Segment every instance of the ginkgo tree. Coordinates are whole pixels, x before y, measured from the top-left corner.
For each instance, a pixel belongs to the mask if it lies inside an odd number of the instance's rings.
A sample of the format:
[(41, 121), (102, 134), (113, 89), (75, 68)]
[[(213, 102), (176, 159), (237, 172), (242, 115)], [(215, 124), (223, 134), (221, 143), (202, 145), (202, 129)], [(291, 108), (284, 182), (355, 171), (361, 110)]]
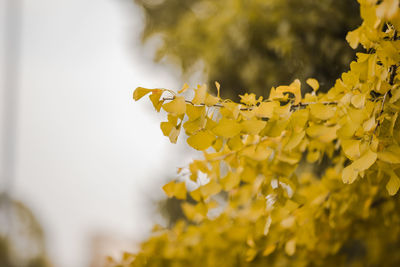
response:
[[(205, 85), (190, 88), (187, 84), (178, 92), (165, 89), (136, 88), (133, 95), (136, 101), (148, 94), (155, 110), (167, 112), (167, 120), (161, 123), (162, 133), (175, 143), (181, 132), (186, 132), (188, 145), (203, 152), (202, 158), (194, 160), (187, 168), (180, 169), (177, 179), (162, 187), (168, 196), (184, 200), (182, 205), (187, 221), (179, 221), (170, 229), (155, 226), (153, 236), (142, 244), (140, 252), (133, 254), (126, 253), (119, 266), (400, 266), (400, 201), (398, 192), (400, 187), (400, 121), (398, 117), (400, 109), (400, 78), (397, 71), (400, 61), (400, 13), (398, 0), (358, 0), (363, 21), (360, 27), (348, 33), (347, 40), (352, 48), (362, 47), (364, 52), (357, 53), (357, 59), (350, 64), (350, 70), (341, 76), (327, 93), (320, 93), (318, 80), (309, 77), (305, 86), (312, 88), (312, 92), (304, 94), (299, 79), (288, 85), (272, 88), (267, 99), (250, 94), (241, 95), (239, 103), (220, 98), (220, 86), (216, 82), (217, 96), (211, 95)], [(198, 186), (193, 190), (188, 190), (183, 177), (187, 177)], [(187, 91), (193, 91), (194, 98), (186, 99)], [(325, 163), (321, 172), (321, 161)]]

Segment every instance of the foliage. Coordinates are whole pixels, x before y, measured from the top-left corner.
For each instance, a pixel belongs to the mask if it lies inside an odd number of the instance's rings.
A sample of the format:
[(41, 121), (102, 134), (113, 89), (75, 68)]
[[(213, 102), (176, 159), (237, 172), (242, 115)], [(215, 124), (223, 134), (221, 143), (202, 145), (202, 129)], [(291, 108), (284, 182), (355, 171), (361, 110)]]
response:
[(7, 193), (0, 193), (0, 267), (46, 267), (51, 265), (47, 259), (45, 248), (44, 236), (42, 228), (31, 210), (23, 203), (11, 198)]
[[(306, 80), (312, 91), (302, 96), (300, 80), (296, 80), (289, 85), (272, 88), (267, 99), (250, 94), (241, 95), (240, 104), (220, 98), (219, 87), (217, 96), (209, 95), (206, 85), (195, 87), (193, 100), (185, 100), (185, 91), (193, 90), (186, 85), (177, 93), (169, 90), (136, 88), (133, 99), (138, 100), (148, 94), (156, 110), (166, 110), (169, 120), (161, 123), (162, 132), (175, 144), (182, 128), (188, 136), (187, 143), (192, 147), (203, 152), (203, 158), (192, 162), (187, 169), (180, 170), (180, 176), (188, 176), (198, 187), (189, 193), (181, 177), (162, 187), (168, 196), (183, 200), (189, 195), (196, 203), (184, 201), (182, 206), (188, 222), (180, 221), (170, 229), (156, 228), (153, 236), (143, 244), (138, 254), (126, 254), (120, 266), (352, 266), (399, 266), (400, 262), (400, 201), (398, 192), (400, 185), (400, 121), (398, 117), (400, 109), (400, 78), (397, 71), (400, 60), (400, 42), (397, 33), (400, 28), (399, 0), (359, 0), (363, 22), (360, 27), (348, 33), (346, 38), (353, 49), (361, 44), (365, 52), (357, 54), (357, 60), (351, 62), (350, 67), (327, 93), (318, 92), (319, 84), (314, 78)], [(314, 172), (315, 166), (326, 161), (324, 171)]]
[(320, 81), (324, 90), (330, 88), (335, 80), (343, 71), (348, 70), (348, 65), (354, 57), (354, 52), (343, 40), (349, 30), (356, 28), (360, 22), (357, 1), (341, 0), (254, 0), (250, 1), (240, 0), (184, 0), (136, 0), (146, 13), (146, 26), (143, 36), (145, 40), (157, 34), (161, 37), (162, 43), (157, 51), (156, 60), (165, 58), (170, 62), (175, 62), (187, 75), (196, 70), (197, 62), (201, 61), (210, 82), (219, 81), (224, 88), (224, 96), (236, 99), (237, 95), (249, 91), (266, 97), (269, 87), (290, 82), (297, 77), (303, 82), (308, 77), (315, 77)]

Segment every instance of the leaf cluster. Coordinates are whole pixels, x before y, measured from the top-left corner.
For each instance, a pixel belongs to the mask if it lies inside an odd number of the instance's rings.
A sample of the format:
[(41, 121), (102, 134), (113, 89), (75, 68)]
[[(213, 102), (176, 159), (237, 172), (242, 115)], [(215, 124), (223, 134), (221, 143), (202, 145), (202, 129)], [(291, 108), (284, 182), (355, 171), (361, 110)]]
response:
[[(156, 227), (153, 237), (143, 243), (139, 254), (126, 254), (121, 266), (354, 266), (398, 266), (400, 262), (400, 216), (399, 212), (400, 164), (400, 78), (397, 71), (400, 61), (400, 43), (397, 33), (400, 28), (399, 0), (359, 0), (363, 22), (361, 26), (347, 35), (347, 40), (354, 49), (360, 45), (365, 52), (357, 54), (357, 59), (350, 64), (350, 70), (343, 73), (327, 93), (320, 92), (317, 79), (307, 79), (311, 93), (302, 93), (301, 81), (296, 80), (290, 84), (271, 88), (268, 98), (258, 97), (254, 94), (240, 95), (240, 103), (222, 99), (219, 93), (220, 85), (216, 83), (217, 96), (210, 94), (205, 84), (192, 89), (186, 85), (177, 93), (164, 89), (136, 88), (133, 99), (138, 100), (148, 94), (156, 110), (168, 112), (168, 120), (161, 123), (162, 133), (175, 143), (181, 131), (185, 131), (190, 146), (203, 152), (203, 158), (194, 161), (185, 169), (180, 170), (180, 176), (186, 176), (198, 187), (190, 192), (181, 179), (174, 180), (162, 187), (168, 196), (184, 200), (189, 194), (192, 201), (183, 201), (182, 207), (188, 222), (180, 221), (170, 229)], [(317, 175), (311, 167), (325, 158), (329, 159), (323, 171)], [(190, 100), (185, 99), (184, 93), (193, 90), (195, 96)]]

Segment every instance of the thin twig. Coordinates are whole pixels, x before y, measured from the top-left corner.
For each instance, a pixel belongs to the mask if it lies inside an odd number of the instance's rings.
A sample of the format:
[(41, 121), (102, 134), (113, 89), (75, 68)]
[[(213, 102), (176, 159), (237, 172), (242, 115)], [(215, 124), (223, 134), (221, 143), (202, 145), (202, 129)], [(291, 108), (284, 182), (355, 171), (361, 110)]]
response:
[[(303, 108), (310, 105), (321, 103), (325, 105), (336, 105), (339, 103), (335, 101), (331, 101), (333, 102), (314, 102), (300, 103), (295, 105), (291, 105), (291, 111), (292, 111)], [(205, 103), (195, 104), (192, 101), (188, 100), (185, 99), (185, 102), (194, 106), (199, 106), (197, 107), (206, 106), (206, 104)], [(240, 108), (241, 111), (249, 111), (253, 110), (256, 106), (250, 106), (252, 107)], [(175, 97), (165, 97), (161, 100), (166, 101), (171, 101), (175, 99)], [(220, 108), (224, 107), (224, 105), (220, 103), (218, 103), (211, 106), (212, 107), (216, 107)], [(272, 102), (272, 100), (267, 100), (263, 102)]]

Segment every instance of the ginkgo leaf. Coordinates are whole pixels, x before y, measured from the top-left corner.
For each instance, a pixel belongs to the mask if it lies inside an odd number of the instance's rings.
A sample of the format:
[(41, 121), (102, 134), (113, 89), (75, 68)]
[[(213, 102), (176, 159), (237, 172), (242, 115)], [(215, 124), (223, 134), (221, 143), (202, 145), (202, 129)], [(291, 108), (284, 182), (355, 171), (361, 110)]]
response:
[(157, 112), (159, 112), (161, 108), (164, 101), (160, 101), (160, 97), (162, 96), (163, 92), (163, 90), (153, 90), (152, 94), (149, 97), (153, 105)]
[(234, 137), (229, 139), (227, 143), (228, 147), (233, 151), (235, 151), (239, 150), (243, 147), (243, 143), (240, 135), (238, 135)]
[(220, 151), (223, 145), (224, 140), (222, 140), (224, 139), (220, 137), (218, 138), (214, 141), (213, 145), (212, 145), (215, 150), (216, 151)]
[(398, 11), (399, 5), (399, 0), (385, 0), (381, 2), (381, 3), (376, 9), (376, 13), (377, 17), (387, 19), (392, 19)]
[(246, 120), (241, 122), (242, 130), (244, 133), (249, 134), (255, 135), (257, 134), (266, 126), (266, 122), (261, 120), (253, 119), (249, 120)]
[(160, 125), (160, 127), (164, 135), (165, 136), (169, 136), (170, 133), (172, 129), (173, 128), (176, 126), (169, 122), (161, 122)]
[(220, 184), (219, 184), (214, 180), (210, 180), (210, 182), (205, 185), (201, 186), (200, 189), (203, 197), (206, 198), (212, 195), (216, 195), (217, 194), (221, 191), (222, 187)]
[(378, 153), (378, 157), (379, 159), (388, 163), (395, 164), (400, 164), (400, 147), (396, 145), (391, 145), (393, 146), (390, 146), (381, 152)]
[(285, 247), (285, 251), (287, 255), (292, 256), (295, 254), (296, 248), (296, 241), (294, 238), (286, 242)]
[(217, 97), (220, 98), (220, 84), (216, 81), (215, 80), (215, 84), (217, 91)]
[(171, 143), (175, 144), (177, 141), (178, 137), (180, 133), (180, 126), (176, 127), (173, 127), (170, 132), (168, 136)]
[(186, 113), (189, 119), (190, 120), (194, 120), (202, 116), (205, 116), (206, 109), (205, 111), (205, 106), (195, 106), (191, 104), (186, 104)]
[(162, 106), (165, 111), (172, 114), (177, 115), (181, 115), (185, 113), (186, 111), (186, 105), (185, 98), (181, 96), (177, 96), (171, 102), (163, 104)]
[(373, 115), (370, 119), (366, 120), (363, 124), (363, 128), (365, 132), (368, 132), (374, 129), (376, 124), (375, 118)]
[(315, 138), (323, 142), (329, 142), (333, 141), (336, 137), (336, 131), (338, 127), (336, 126), (330, 127), (323, 125), (312, 125), (306, 129), (306, 132), (310, 137)]
[(278, 106), (278, 103), (274, 102), (261, 102), (261, 104), (257, 107), (254, 110), (255, 114), (257, 117), (266, 118), (270, 118), (273, 116), (275, 107)]
[(133, 99), (136, 101), (140, 99), (144, 96), (153, 91), (153, 89), (148, 89), (141, 87), (137, 87), (134, 92), (133, 95)]
[(321, 103), (317, 103), (317, 104), (310, 105), (310, 114), (316, 118), (323, 120), (327, 120), (334, 116), (336, 111), (336, 108), (329, 105), (326, 105)]
[(220, 183), (224, 190), (229, 191), (233, 188), (239, 185), (240, 181), (240, 177), (238, 173), (229, 172), (227, 175), (220, 180)]
[(253, 93), (250, 94), (246, 93), (243, 95), (239, 95), (240, 99), (240, 102), (245, 104), (246, 105), (253, 106), (255, 105), (262, 100), (262, 97), (261, 97), (258, 99), (256, 99), (256, 95)]
[(342, 174), (342, 179), (343, 183), (348, 184), (350, 184), (354, 182), (358, 176), (358, 171), (355, 170), (352, 164), (343, 169)]
[(195, 95), (193, 99), (192, 98), (192, 103), (196, 105), (203, 104), (205, 100), (207, 92), (207, 86), (205, 85), (201, 85), (200, 87), (199, 85), (195, 91)]
[(287, 144), (285, 145), (284, 150), (286, 150), (286, 151), (294, 149), (297, 145), (298, 146), (303, 139), (305, 135), (305, 131), (303, 131), (297, 132), (293, 131)]
[(175, 181), (172, 181), (168, 183), (163, 186), (163, 189), (165, 193), (168, 197), (172, 197), (174, 196), (175, 186)]
[(180, 182), (175, 184), (174, 195), (177, 199), (186, 199), (186, 193), (187, 195), (186, 186), (184, 182)]
[(364, 107), (365, 103), (366, 96), (363, 94), (355, 94), (357, 95), (353, 95), (351, 99), (351, 103), (352, 103), (354, 107), (359, 108), (359, 109)]
[(247, 166), (246, 166), (242, 172), (241, 175), (241, 180), (245, 182), (251, 183), (255, 181), (257, 174), (253, 167)]
[(219, 97), (212, 96), (212, 95), (207, 93), (206, 96), (205, 101), (204, 99), (204, 104), (207, 106), (212, 106), (216, 105), (219, 101), (220, 100)]
[(189, 85), (186, 83), (185, 82), (181, 90), (178, 91), (179, 94), (181, 94), (187, 90), (188, 88), (189, 90)]
[(344, 152), (349, 159), (353, 160), (359, 157), (360, 157), (360, 147), (361, 141), (359, 140), (350, 139), (348, 140), (341, 140), (341, 144)]
[(186, 121), (183, 125), (184, 129), (185, 129), (186, 133), (190, 135), (200, 130), (204, 127), (204, 122), (205, 120), (200, 118), (196, 118), (198, 119)]
[(400, 180), (398, 176), (393, 173), (395, 172), (393, 172), (387, 184), (386, 183), (386, 188), (389, 194), (390, 195), (392, 196), (396, 194), (398, 191), (400, 187)]
[(364, 171), (372, 166), (375, 162), (377, 158), (377, 153), (376, 153), (369, 149), (367, 149), (367, 151), (358, 159), (352, 163), (354, 170), (358, 171), (359, 172)]
[(359, 43), (360, 38), (359, 35), (359, 29), (356, 29), (356, 30), (348, 32), (346, 39), (350, 46), (354, 49), (356, 49)]
[(198, 150), (204, 150), (211, 146), (214, 141), (216, 138), (210, 131), (206, 130), (201, 130), (203, 131), (198, 131), (198, 132), (192, 135), (187, 139), (187, 143), (192, 147)]
[(313, 91), (315, 91), (316, 92), (319, 88), (319, 84), (317, 80), (313, 78), (308, 78), (306, 81), (307, 84), (312, 87)]
[(172, 181), (163, 186), (163, 189), (167, 196), (170, 197), (174, 197), (178, 199), (186, 199), (186, 193), (187, 195), (186, 187), (184, 182), (180, 182)]
[(271, 244), (267, 246), (266, 247), (263, 252), (262, 254), (263, 256), (267, 256), (274, 252), (276, 248), (276, 245), (275, 244)]
[(242, 129), (242, 126), (235, 120), (228, 119), (222, 118), (218, 123), (212, 130), (217, 136), (225, 137), (226, 138), (230, 138), (235, 136), (239, 134)]

